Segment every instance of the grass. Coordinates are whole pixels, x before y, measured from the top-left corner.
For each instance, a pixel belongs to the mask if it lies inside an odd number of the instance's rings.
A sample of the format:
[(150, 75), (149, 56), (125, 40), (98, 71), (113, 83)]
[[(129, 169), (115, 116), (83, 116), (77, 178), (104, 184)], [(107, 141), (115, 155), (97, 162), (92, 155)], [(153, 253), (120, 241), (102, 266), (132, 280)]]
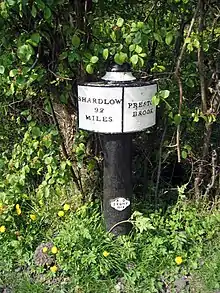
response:
[(213, 243), (208, 244), (206, 250), (206, 255), (203, 259), (203, 263), (201, 267), (197, 272), (196, 270), (192, 276), (191, 286), (192, 292), (199, 293), (207, 293), (220, 292), (220, 237)]
[[(181, 201), (164, 213), (155, 211), (144, 215), (138, 214), (136, 220), (133, 233), (129, 237), (114, 239), (108, 236), (100, 225), (100, 213), (97, 205), (84, 207), (78, 212), (69, 213), (60, 223), (54, 240), (59, 250), (55, 260), (60, 269), (57, 274), (51, 274), (50, 270), (38, 269), (30, 258), (28, 267), (18, 268), (0, 275), (0, 292), (21, 293), (45, 293), (120, 293), (166, 293), (170, 292), (177, 293), (216, 293), (220, 288), (220, 248), (219, 215), (218, 206), (210, 212), (209, 207), (201, 204), (197, 205), (191, 201)], [(178, 266), (175, 262), (176, 255), (182, 255), (183, 263)], [(189, 275), (189, 287), (182, 280), (185, 275)], [(101, 253), (106, 249), (110, 254), (107, 258)], [(180, 292), (176, 290), (175, 285), (179, 282), (181, 288)], [(128, 263), (133, 264), (133, 268), (127, 269)], [(16, 259), (15, 254), (12, 259)], [(13, 254), (17, 251), (13, 250)]]

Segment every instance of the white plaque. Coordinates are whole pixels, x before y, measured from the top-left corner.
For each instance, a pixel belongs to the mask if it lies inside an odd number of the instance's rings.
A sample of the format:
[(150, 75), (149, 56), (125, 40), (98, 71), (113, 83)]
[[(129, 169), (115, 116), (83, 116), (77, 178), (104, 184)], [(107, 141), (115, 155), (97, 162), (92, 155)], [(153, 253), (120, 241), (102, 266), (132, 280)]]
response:
[(78, 86), (78, 100), (79, 122), (79, 128), (92, 131), (104, 133), (122, 133), (122, 87), (105, 87), (83, 86)]
[(130, 205), (130, 201), (124, 198), (120, 197), (119, 197), (117, 198), (116, 198), (112, 200), (111, 201), (110, 203), (111, 207), (119, 211), (123, 211), (125, 209)]
[(112, 84), (108, 85), (99, 85), (94, 83), (93, 85), (82, 85), (78, 86), (78, 100), (79, 122), (79, 128), (91, 131), (103, 133), (123, 133), (141, 131), (154, 125), (156, 121), (156, 108), (152, 103), (152, 98), (157, 91), (157, 84), (150, 84), (141, 86), (137, 83), (135, 83), (131, 86), (128, 84), (124, 85), (121, 82), (121, 86)]
[(152, 97), (157, 93), (157, 87), (156, 83), (151, 85), (144, 86), (138, 87), (125, 87), (124, 90), (124, 127), (123, 132), (129, 132), (140, 131), (150, 127), (154, 125), (156, 121), (156, 107), (152, 103)]

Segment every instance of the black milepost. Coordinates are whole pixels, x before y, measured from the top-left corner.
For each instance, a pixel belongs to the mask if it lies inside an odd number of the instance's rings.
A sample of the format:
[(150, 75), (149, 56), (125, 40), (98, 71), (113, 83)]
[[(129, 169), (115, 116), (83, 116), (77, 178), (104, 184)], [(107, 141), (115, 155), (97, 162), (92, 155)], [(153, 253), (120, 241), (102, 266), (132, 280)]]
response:
[(123, 199), (125, 199), (131, 203), (132, 195), (132, 181), (131, 162), (132, 158), (131, 154), (132, 134), (107, 134), (103, 136), (104, 165), (104, 177), (103, 182), (104, 186), (103, 195), (103, 204), (104, 216), (107, 230), (110, 231), (116, 235), (121, 235), (129, 233), (131, 228), (131, 224), (127, 222), (122, 222), (129, 219), (131, 215), (131, 204), (124, 209), (120, 211), (116, 209), (111, 206), (111, 202), (120, 198), (121, 198), (123, 205)]
[(131, 152), (132, 136), (133, 132), (141, 131), (155, 124), (156, 109), (151, 100), (157, 90), (157, 86), (155, 82), (139, 82), (132, 74), (130, 66), (126, 64), (121, 65), (113, 64), (107, 69), (106, 73), (99, 82), (85, 82), (78, 86), (78, 110), (79, 108), (78, 118), (79, 128), (100, 133), (102, 137), (104, 158), (103, 199), (103, 212), (107, 231), (111, 232), (117, 236), (129, 233), (131, 229), (131, 225), (128, 220), (131, 216), (132, 186), (132, 156)]

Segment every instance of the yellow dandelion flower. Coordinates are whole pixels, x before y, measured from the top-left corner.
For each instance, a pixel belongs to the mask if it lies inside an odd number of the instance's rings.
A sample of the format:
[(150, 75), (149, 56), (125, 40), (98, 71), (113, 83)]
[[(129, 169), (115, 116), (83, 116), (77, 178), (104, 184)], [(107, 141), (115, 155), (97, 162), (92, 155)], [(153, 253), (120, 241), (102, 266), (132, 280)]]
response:
[(36, 219), (36, 215), (34, 214), (30, 214), (30, 217), (32, 221), (35, 221)]
[(179, 265), (183, 262), (183, 260), (181, 256), (177, 256), (175, 259), (176, 264)]
[(52, 273), (56, 273), (58, 269), (59, 268), (55, 265), (51, 267), (50, 266), (50, 270)]
[(48, 250), (48, 248), (47, 247), (43, 247), (42, 251), (44, 252), (42, 253), (46, 253)]
[(56, 254), (58, 251), (57, 247), (55, 246), (54, 245), (51, 249), (51, 252), (54, 254)]
[(6, 227), (4, 226), (0, 226), (0, 232), (3, 233), (6, 231)]
[(69, 204), (65, 204), (63, 207), (64, 211), (68, 211), (70, 209), (70, 205)]
[(16, 204), (16, 211), (18, 215), (21, 215), (21, 209), (19, 204)]
[(106, 251), (104, 251), (103, 254), (104, 257), (108, 257), (110, 253)]
[(59, 217), (63, 217), (64, 215), (64, 211), (59, 211), (58, 214)]

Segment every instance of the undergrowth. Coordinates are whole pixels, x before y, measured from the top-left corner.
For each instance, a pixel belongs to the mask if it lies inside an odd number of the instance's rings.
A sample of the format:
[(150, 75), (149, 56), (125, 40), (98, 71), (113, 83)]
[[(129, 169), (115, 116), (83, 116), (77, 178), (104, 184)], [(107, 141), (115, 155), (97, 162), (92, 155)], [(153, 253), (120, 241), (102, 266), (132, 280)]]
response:
[[(92, 203), (82, 206), (76, 210), (68, 209), (60, 219), (58, 215), (49, 215), (59, 219), (56, 231), (51, 226), (45, 232), (45, 239), (38, 239), (32, 236), (32, 243), (28, 243), (28, 248), (41, 245), (41, 249), (36, 256), (36, 251), (30, 249), (28, 260), (25, 251), (27, 251), (26, 243), (18, 239), (13, 251), (9, 245), (15, 242), (6, 231), (0, 235), (1, 239), (0, 250), (4, 252), (1, 256), (1, 275), (0, 279), (2, 288), (12, 288), (12, 292), (141, 292), (145, 293), (160, 292), (175, 292), (183, 279), (188, 279), (182, 283), (181, 292), (185, 292), (188, 281), (192, 289), (196, 287), (197, 292), (203, 292), (218, 289), (219, 283), (219, 271), (220, 259), (218, 249), (220, 240), (219, 227), (220, 216), (217, 205), (212, 209), (205, 203), (188, 202), (180, 199), (175, 206), (169, 208), (165, 213), (161, 211), (152, 211), (145, 214), (134, 212), (133, 217), (133, 229), (130, 235), (116, 238), (112, 235), (106, 233), (103, 225), (98, 203)], [(13, 261), (13, 271), (16, 277), (9, 278), (12, 266), (5, 263), (4, 257), (11, 254)], [(42, 255), (52, 258), (52, 262), (39, 264), (36, 259)], [(51, 242), (51, 248), (44, 252), (42, 248)], [(34, 228), (28, 232), (35, 233)], [(20, 251), (15, 253), (16, 247)], [(14, 279), (20, 281), (14, 283)], [(56, 267), (55, 271), (50, 269)]]

